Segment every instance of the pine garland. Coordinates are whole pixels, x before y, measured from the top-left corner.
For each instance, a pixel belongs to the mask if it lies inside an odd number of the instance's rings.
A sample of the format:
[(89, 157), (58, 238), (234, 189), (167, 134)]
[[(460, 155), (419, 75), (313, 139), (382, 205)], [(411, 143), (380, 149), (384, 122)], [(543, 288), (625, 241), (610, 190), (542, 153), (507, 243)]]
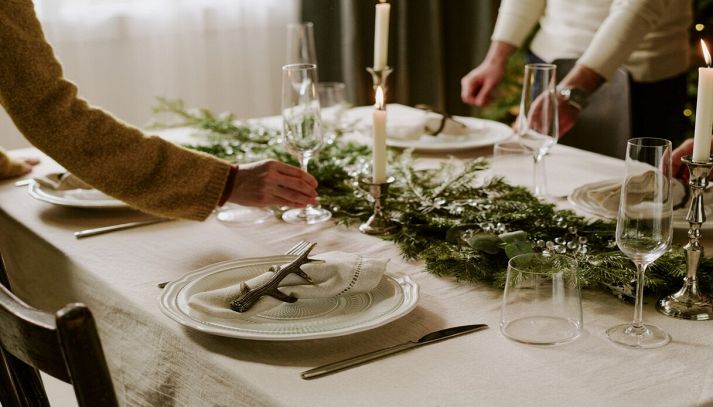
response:
[[(535, 251), (565, 252), (578, 260), (582, 286), (609, 290), (621, 298), (630, 299), (635, 291), (635, 270), (630, 260), (616, 248), (614, 240), (615, 223), (608, 221), (587, 219), (567, 210), (559, 210), (552, 204), (538, 200), (523, 187), (513, 186), (498, 178), (483, 180), (481, 173), (489, 165), (485, 159), (475, 159), (460, 165), (455, 159), (442, 164), (440, 168), (421, 171), (414, 170), (412, 153), (406, 151), (390, 162), (397, 164), (391, 169), (397, 181), (391, 187), (385, 210), (403, 227), (392, 239), (400, 248), (405, 258), (425, 261), (427, 271), (440, 276), (451, 276), (461, 280), (503, 286), (508, 258), (520, 253)], [(217, 116), (206, 110), (188, 110), (182, 102), (159, 99), (155, 112), (162, 117), (160, 126), (190, 126), (206, 134), (206, 144), (186, 146), (234, 162), (246, 162), (272, 158), (295, 164), (295, 160), (281, 145), (279, 132), (257, 124), (237, 122), (233, 115)], [(321, 204), (329, 209), (338, 222), (348, 225), (362, 223), (373, 211), (366, 192), (357, 180), (368, 173), (369, 146), (341, 142), (338, 137), (333, 143), (325, 145), (310, 165), (310, 172), (320, 181), (319, 192)], [(672, 293), (679, 289), (686, 272), (684, 251), (677, 245), (649, 267), (646, 277), (647, 294), (659, 296)], [(704, 258), (698, 275), (702, 291), (710, 293), (713, 286), (713, 258)]]

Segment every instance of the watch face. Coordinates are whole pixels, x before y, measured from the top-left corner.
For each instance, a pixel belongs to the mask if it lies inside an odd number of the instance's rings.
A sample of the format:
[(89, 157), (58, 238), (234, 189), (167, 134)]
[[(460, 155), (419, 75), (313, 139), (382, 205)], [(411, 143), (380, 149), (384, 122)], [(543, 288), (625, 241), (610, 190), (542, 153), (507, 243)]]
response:
[(571, 105), (581, 111), (586, 105), (588, 96), (586, 92), (580, 89), (571, 87), (562, 87), (559, 89), (559, 93), (563, 98), (563, 99)]

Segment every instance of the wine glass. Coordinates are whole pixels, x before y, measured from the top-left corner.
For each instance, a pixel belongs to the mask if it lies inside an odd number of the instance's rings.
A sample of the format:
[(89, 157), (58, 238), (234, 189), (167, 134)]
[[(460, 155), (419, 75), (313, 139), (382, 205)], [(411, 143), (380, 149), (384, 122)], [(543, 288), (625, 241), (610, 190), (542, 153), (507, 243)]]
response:
[(637, 138), (629, 140), (627, 148), (625, 176), (622, 186), (616, 232), (616, 242), (621, 251), (633, 261), (637, 270), (634, 320), (630, 323), (614, 326), (606, 331), (610, 340), (623, 345), (639, 348), (658, 348), (670, 342), (669, 334), (657, 327), (643, 323), (642, 307), (643, 301), (644, 275), (646, 268), (669, 249), (672, 239), (672, 235), (671, 160), (671, 141), (655, 138)]
[(525, 65), (524, 81), (516, 129), (521, 145), (531, 151), (534, 161), (533, 175), (534, 179), (533, 192), (536, 197), (543, 197), (547, 195), (546, 189), (545, 156), (549, 150), (557, 141), (559, 129), (558, 122), (557, 100), (555, 91), (556, 75), (556, 65), (552, 64), (537, 63)]
[[(302, 169), (307, 173), (309, 162), (323, 143), (319, 100), (316, 88), (317, 78), (317, 69), (315, 64), (291, 64), (283, 66), (282, 95), (283, 139), (289, 151), (298, 158)], [(303, 223), (312, 224), (322, 222), (331, 218), (331, 213), (323, 208), (308, 206), (304, 208), (287, 210), (282, 216), (283, 220), (289, 223)]]
[(295, 64), (299, 63), (310, 64), (317, 64), (315, 41), (314, 40), (313, 23), (309, 22), (291, 23), (287, 25), (287, 64)]
[(341, 82), (320, 82), (317, 86), (322, 116), (323, 126), (325, 130), (324, 140), (325, 144), (332, 144), (336, 140), (337, 132), (341, 129), (342, 119), (347, 109), (346, 96), (346, 85)]

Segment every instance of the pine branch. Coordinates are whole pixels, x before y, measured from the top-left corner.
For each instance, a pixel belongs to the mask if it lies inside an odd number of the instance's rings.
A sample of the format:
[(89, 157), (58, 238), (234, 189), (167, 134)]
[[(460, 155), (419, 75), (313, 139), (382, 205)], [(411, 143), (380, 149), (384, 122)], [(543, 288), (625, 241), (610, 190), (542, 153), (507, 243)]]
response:
[[(630, 260), (616, 249), (614, 239), (615, 223), (608, 221), (587, 219), (567, 210), (559, 210), (552, 204), (538, 200), (524, 188), (510, 185), (500, 178), (479, 181), (481, 171), (487, 167), (487, 161), (480, 159), (469, 161), (458, 167), (452, 159), (436, 169), (415, 171), (412, 152), (406, 151), (393, 159), (396, 182), (391, 185), (385, 209), (403, 228), (391, 239), (398, 245), (405, 259), (424, 261), (429, 272), (471, 282), (479, 282), (500, 286), (504, 285), (508, 256), (525, 250), (565, 252), (578, 260), (580, 281), (584, 287), (608, 290), (619, 296), (630, 296), (635, 290), (635, 271)], [(248, 123), (236, 122), (233, 115), (217, 116), (206, 110), (187, 110), (182, 102), (161, 99), (155, 111), (170, 120), (160, 126), (188, 126), (206, 133), (207, 143), (189, 147), (232, 161), (243, 162), (270, 158), (297, 164), (279, 142), (279, 131)], [(308, 169), (320, 181), (319, 190), (321, 204), (329, 209), (338, 223), (354, 226), (368, 219), (373, 209), (367, 193), (360, 186), (358, 180), (367, 175), (371, 151), (368, 146), (346, 143), (338, 138), (335, 142), (323, 147)], [(685, 271), (685, 256), (680, 247), (675, 247), (650, 267), (646, 274), (647, 293), (658, 295), (669, 294), (680, 289)], [(699, 278), (702, 291), (710, 293), (713, 286), (713, 258), (704, 258), (701, 263)], [(526, 237), (521, 242), (508, 243), (504, 239), (511, 232)]]

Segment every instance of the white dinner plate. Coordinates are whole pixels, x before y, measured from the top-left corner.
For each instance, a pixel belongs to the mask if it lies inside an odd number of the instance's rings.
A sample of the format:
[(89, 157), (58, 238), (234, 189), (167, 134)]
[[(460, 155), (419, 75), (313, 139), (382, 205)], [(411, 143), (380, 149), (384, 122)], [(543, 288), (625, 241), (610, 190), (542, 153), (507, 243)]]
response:
[(458, 135), (440, 134), (436, 136), (425, 134), (416, 139), (405, 139), (390, 137), (387, 136), (386, 145), (399, 148), (412, 148), (417, 150), (438, 152), (462, 150), (475, 148), (493, 145), (512, 136), (513, 132), (512, 128), (502, 123), (494, 121), (469, 117), (458, 116), (454, 116), (455, 119), (464, 124), (470, 129), (470, 133), (463, 135)]
[(36, 199), (49, 203), (62, 206), (81, 208), (110, 209), (115, 208), (125, 208), (129, 206), (121, 201), (113, 198), (95, 189), (78, 189), (59, 191), (50, 188), (46, 188), (36, 182), (31, 182), (28, 186), (28, 191), (29, 195)]
[(393, 321), (407, 314), (416, 306), (418, 299), (418, 286), (407, 276), (393, 276), (386, 273), (374, 291), (324, 299), (303, 299), (293, 303), (285, 303), (260, 314), (244, 317), (237, 314), (236, 318), (220, 318), (203, 314), (189, 307), (188, 300), (193, 294), (204, 291), (218, 278), (223, 279), (227, 278), (243, 281), (264, 273), (273, 265), (286, 263), (293, 260), (294, 256), (282, 255), (276, 256), (232, 260), (210, 265), (190, 273), (166, 286), (160, 298), (160, 308), (165, 315), (184, 326), (206, 333), (229, 337), (257, 340), (288, 341), (334, 337), (351, 334), (375, 328)]
[[(577, 208), (591, 215), (598, 217), (612, 220), (616, 220), (618, 212), (602, 207), (600, 203), (594, 200), (589, 196), (588, 192), (596, 189), (622, 183), (620, 179), (612, 179), (583, 185), (574, 190), (568, 197), (568, 201)], [(688, 205), (674, 211), (673, 222), (673, 227), (677, 229), (688, 229), (689, 225), (685, 218), (688, 210)], [(684, 197), (686, 186), (678, 180), (674, 180), (672, 193), (674, 205), (679, 204)], [(709, 200), (704, 200), (706, 213), (713, 214), (713, 201)], [(708, 221), (701, 226), (701, 229), (713, 229), (713, 221)]]

